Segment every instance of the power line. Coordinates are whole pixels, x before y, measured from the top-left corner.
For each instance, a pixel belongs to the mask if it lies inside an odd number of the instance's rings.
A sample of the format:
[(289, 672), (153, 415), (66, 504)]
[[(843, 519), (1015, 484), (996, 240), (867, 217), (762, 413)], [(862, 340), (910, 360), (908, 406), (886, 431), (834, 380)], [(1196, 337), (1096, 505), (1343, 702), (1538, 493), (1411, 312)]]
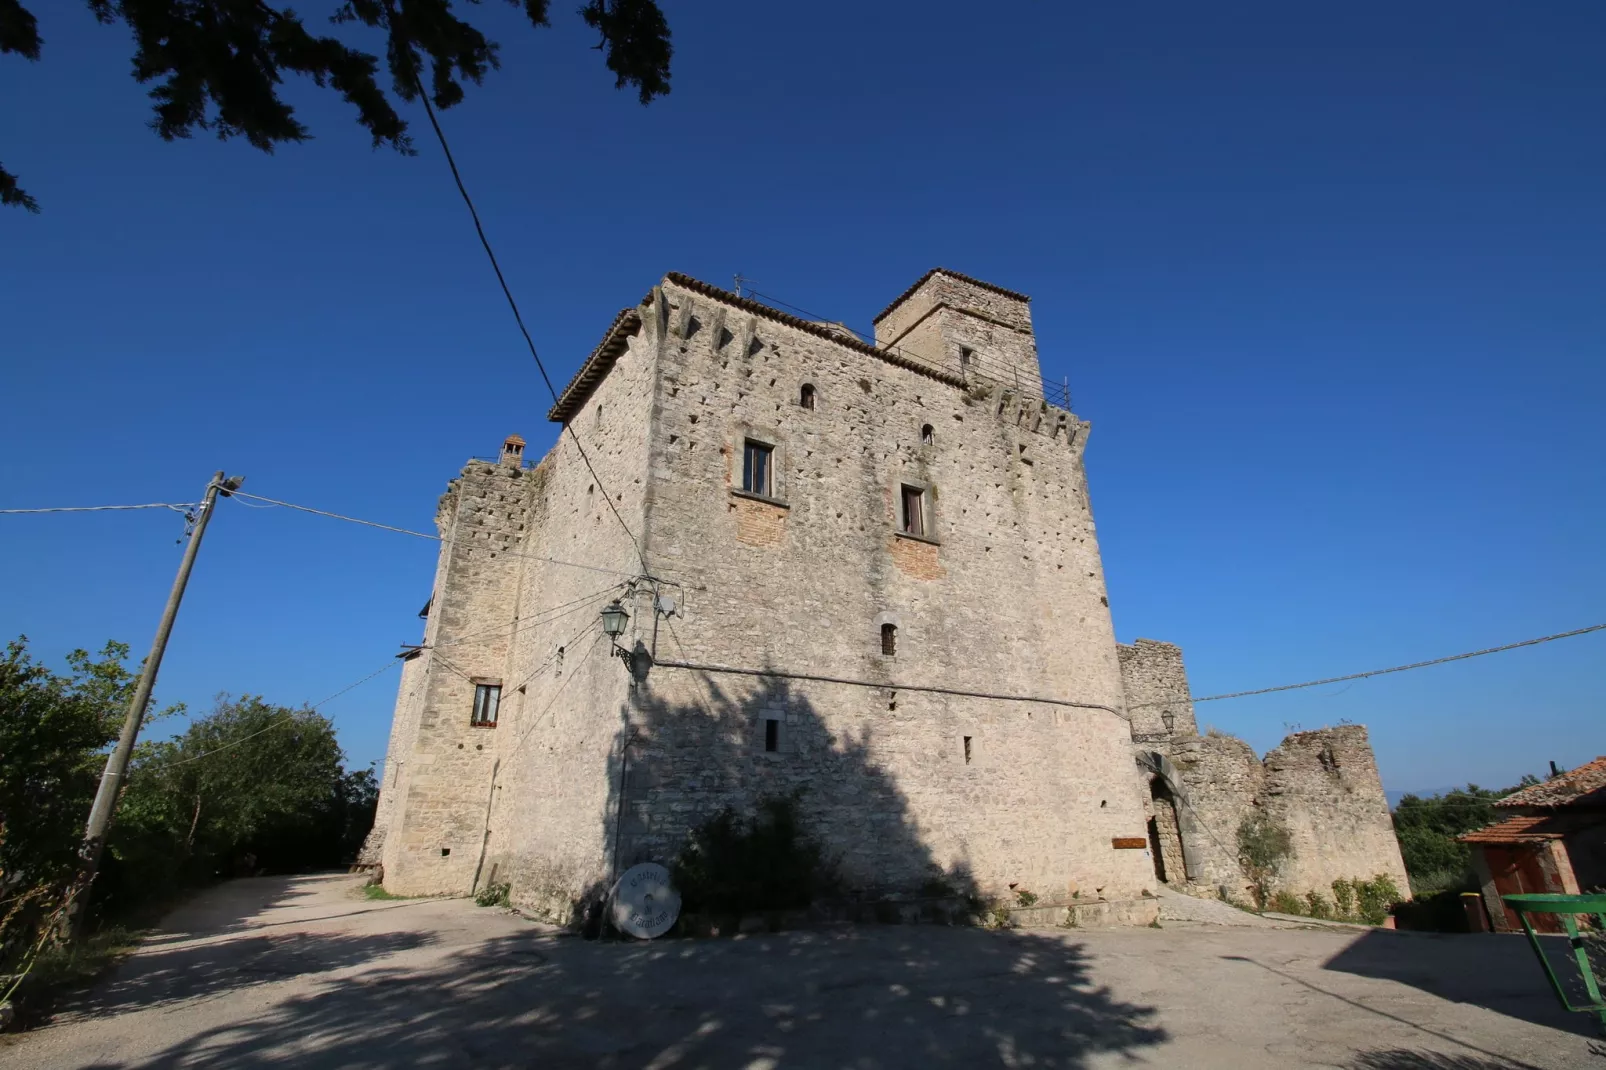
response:
[[(415, 75), (414, 85), (425, 108), (429, 121), (442, 149), (458, 191), (470, 213), (476, 232), (531, 355), (555, 404), (558, 399), (558, 394), (546, 370), (489, 242), (476, 209), (462, 179), (449, 145), (422, 84)], [(564, 418), (563, 424), (593, 480), (603, 492), (611, 511), (631, 542), (643, 572), (647, 571), (646, 561), (635, 535), (620, 513), (594, 467), (570, 421)]]
[[(1194, 698), (1192, 702), (1196, 703), (1236, 698), (1318, 686), (1422, 668), (1540, 644), (1565, 638), (1606, 630), (1606, 622), (1591, 626), (1499, 646), (1386, 668), (1322, 679), (1245, 691)], [(1129, 708), (1163, 705), (1168, 701), (1187, 701), (1183, 696), (1175, 699), (1137, 704)]]
[[(244, 497), (266, 503), (270, 506), (278, 506), (329, 518), (403, 534), (439, 543), (447, 541), (440, 536), (358, 518), (253, 494), (235, 491), (231, 497)], [(494, 551), (508, 556), (542, 561), (547, 563), (621, 576), (634, 577), (635, 573), (598, 566), (574, 562), (513, 550)]]
[(16, 509), (0, 509), (0, 514), (30, 514), (65, 513), (158, 509), (169, 509), (185, 515), (201, 503), (147, 503), (128, 505), (108, 505), (81, 507), (59, 507)]
[(248, 740), (296, 719), (299, 715), (315, 711), (324, 705), (385, 673), (397, 664), (396, 659), (390, 658), (384, 667), (343, 688), (314, 704), (302, 707), (260, 729), (208, 751), (169, 764), (175, 766), (188, 764), (236, 746)]

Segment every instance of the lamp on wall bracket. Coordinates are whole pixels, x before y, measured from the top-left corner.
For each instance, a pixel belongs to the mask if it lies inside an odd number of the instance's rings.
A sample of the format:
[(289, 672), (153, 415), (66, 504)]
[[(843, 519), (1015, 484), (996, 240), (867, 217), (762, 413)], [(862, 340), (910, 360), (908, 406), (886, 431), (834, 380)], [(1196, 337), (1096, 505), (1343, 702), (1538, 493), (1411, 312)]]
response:
[(634, 653), (628, 648), (619, 645), (618, 639), (625, 632), (630, 616), (618, 600), (612, 600), (600, 613), (602, 630), (610, 639), (613, 654), (621, 659), (629, 670), (635, 672)]

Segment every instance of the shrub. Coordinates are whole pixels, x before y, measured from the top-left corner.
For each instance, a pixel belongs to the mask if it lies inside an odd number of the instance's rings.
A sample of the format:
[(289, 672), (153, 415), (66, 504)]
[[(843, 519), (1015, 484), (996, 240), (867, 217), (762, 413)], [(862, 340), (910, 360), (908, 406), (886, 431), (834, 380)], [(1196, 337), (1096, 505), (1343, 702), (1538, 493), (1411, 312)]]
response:
[(1369, 881), (1356, 880), (1352, 881), (1355, 890), (1357, 915), (1367, 924), (1382, 925), (1389, 914), (1390, 908), (1402, 899), (1400, 891), (1388, 875), (1379, 874)]
[(475, 903), (481, 907), (510, 906), (510, 883), (492, 883), (481, 889), (475, 896)]
[(1343, 919), (1353, 916), (1355, 901), (1355, 892), (1352, 884), (1348, 879), (1340, 878), (1333, 881), (1331, 886), (1333, 891), (1336, 917)]
[(1313, 918), (1326, 919), (1333, 917), (1333, 908), (1319, 892), (1313, 890), (1306, 893), (1306, 909), (1304, 913)]
[(1304, 913), (1304, 903), (1292, 892), (1285, 890), (1280, 890), (1271, 897), (1270, 908), (1275, 912), (1298, 915)]
[(801, 829), (795, 796), (763, 798), (754, 817), (746, 820), (727, 808), (697, 828), (671, 868), (674, 882), (688, 911), (734, 914), (753, 911), (806, 908), (830, 883), (820, 849)]
[(1027, 890), (1021, 890), (1016, 892), (1017, 903), (1023, 908), (1032, 906), (1038, 902), (1038, 896), (1034, 893)]
[(1286, 828), (1261, 811), (1256, 810), (1245, 816), (1240, 824), (1237, 834), (1239, 861), (1250, 884), (1257, 908), (1264, 910), (1270, 897), (1271, 883), (1282, 864), (1292, 853), (1291, 836)]

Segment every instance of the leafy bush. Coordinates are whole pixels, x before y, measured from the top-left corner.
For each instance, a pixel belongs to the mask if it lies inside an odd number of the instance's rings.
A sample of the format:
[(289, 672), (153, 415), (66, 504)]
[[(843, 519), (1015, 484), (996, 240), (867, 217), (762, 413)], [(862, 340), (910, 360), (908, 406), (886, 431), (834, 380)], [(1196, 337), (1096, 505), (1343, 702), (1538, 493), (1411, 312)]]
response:
[(1328, 919), (1333, 917), (1333, 908), (1319, 892), (1313, 890), (1306, 893), (1306, 909), (1302, 912), (1310, 917), (1318, 919)]
[(1245, 816), (1238, 829), (1237, 836), (1240, 865), (1249, 881), (1257, 908), (1264, 910), (1270, 899), (1271, 885), (1282, 864), (1292, 853), (1291, 837), (1287, 829), (1262, 811), (1256, 810)]
[(475, 901), (478, 906), (485, 907), (510, 906), (510, 883), (493, 883), (486, 886), (478, 891), (475, 896)]
[(673, 880), (687, 911), (732, 914), (754, 911), (805, 908), (828, 887), (829, 877), (820, 848), (802, 831), (795, 796), (763, 798), (754, 816), (746, 820), (727, 808), (697, 828), (671, 868)]
[(1020, 890), (1016, 892), (1017, 901), (1020, 907), (1026, 908), (1030, 907), (1037, 903), (1039, 898), (1035, 893), (1027, 890)]
[(1351, 882), (1355, 890), (1356, 912), (1362, 922), (1372, 925), (1382, 925), (1388, 916), (1392, 906), (1404, 898), (1390, 876), (1379, 874), (1369, 881), (1355, 880)]
[(1331, 886), (1333, 891), (1336, 917), (1343, 919), (1353, 916), (1355, 903), (1355, 891), (1351, 880), (1340, 878), (1333, 881)]
[(1279, 890), (1270, 899), (1270, 909), (1276, 912), (1281, 913), (1298, 915), (1304, 913), (1305, 904), (1299, 897), (1287, 890)]

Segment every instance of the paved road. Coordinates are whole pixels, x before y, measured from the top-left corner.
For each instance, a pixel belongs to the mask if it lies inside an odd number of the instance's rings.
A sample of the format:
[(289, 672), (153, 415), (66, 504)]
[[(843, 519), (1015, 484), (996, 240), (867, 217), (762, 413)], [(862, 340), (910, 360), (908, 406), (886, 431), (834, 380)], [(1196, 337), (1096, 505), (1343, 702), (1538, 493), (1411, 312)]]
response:
[(177, 914), (139, 952), (49, 1027), (0, 1043), (0, 1069), (115, 1068), (538, 1067), (743, 1068), (1022, 1067), (1349, 1068), (1353, 1070), (1508, 1070), (1525, 1067), (1606, 1069), (1606, 1056), (1592, 1055), (1590, 1019), (1558, 1010), (1520, 939), (1167, 923), (1164, 929), (999, 933), (931, 927), (878, 927), (713, 941), (595, 945), (462, 900), (364, 901), (354, 877), (239, 880), (214, 889)]

